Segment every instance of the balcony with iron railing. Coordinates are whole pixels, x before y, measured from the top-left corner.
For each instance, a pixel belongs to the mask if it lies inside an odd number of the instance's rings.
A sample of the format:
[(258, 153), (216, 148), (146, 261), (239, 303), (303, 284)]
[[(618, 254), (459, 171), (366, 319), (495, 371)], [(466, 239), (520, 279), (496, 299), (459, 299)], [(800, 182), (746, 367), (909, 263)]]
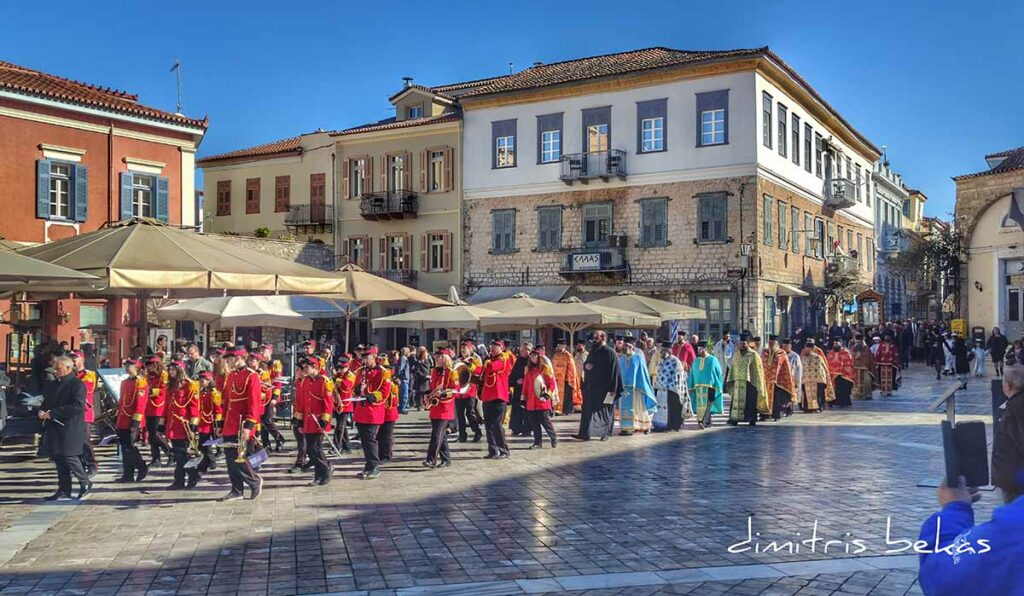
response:
[(362, 197), (360, 203), (360, 213), (363, 218), (370, 221), (412, 218), (416, 218), (418, 213), (418, 197), (416, 192), (403, 189), (365, 193)]
[(372, 271), (373, 274), (393, 282), (399, 283), (405, 285), (413, 286), (417, 280), (417, 270), (413, 269), (388, 269), (386, 270), (378, 270)]
[(623, 234), (609, 234), (606, 241), (594, 246), (585, 246), (581, 248), (567, 248), (562, 250), (566, 253), (560, 269), (560, 274), (565, 277), (574, 277), (587, 274), (596, 273), (608, 274), (618, 277), (628, 275), (628, 263), (626, 259), (626, 248), (628, 244), (628, 237)]
[(334, 217), (334, 211), (333, 206), (324, 204), (303, 204), (290, 206), (288, 211), (285, 216), (285, 225), (291, 227), (314, 226), (322, 226), (327, 227), (333, 225)]
[(626, 161), (626, 151), (617, 149), (611, 150), (566, 154), (561, 157), (560, 180), (571, 186), (576, 180), (584, 184), (593, 179), (600, 179), (606, 181), (614, 177), (625, 180), (627, 174)]
[(856, 203), (855, 195), (856, 191), (856, 186), (854, 182), (847, 178), (830, 178), (825, 180), (823, 190), (824, 202), (824, 206), (831, 209), (836, 210), (848, 208), (854, 206)]

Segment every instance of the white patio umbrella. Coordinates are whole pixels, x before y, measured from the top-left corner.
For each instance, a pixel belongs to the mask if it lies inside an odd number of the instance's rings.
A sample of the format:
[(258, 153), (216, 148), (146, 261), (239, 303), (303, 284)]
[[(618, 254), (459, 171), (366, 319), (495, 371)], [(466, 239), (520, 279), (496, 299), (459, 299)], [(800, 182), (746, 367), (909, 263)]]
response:
[(159, 317), (170, 320), (190, 320), (209, 325), (215, 328), (255, 327), (272, 327), (310, 331), (314, 323), (311, 319), (291, 309), (288, 296), (233, 296), (227, 297), (190, 299), (157, 309), (156, 312)]
[(573, 296), (557, 303), (482, 317), (480, 322), (482, 331), (509, 331), (549, 327), (555, 327), (570, 333), (570, 344), (574, 339), (574, 334), (578, 331), (589, 328), (620, 329), (647, 328), (658, 328), (662, 321), (658, 318), (622, 310), (585, 303)]

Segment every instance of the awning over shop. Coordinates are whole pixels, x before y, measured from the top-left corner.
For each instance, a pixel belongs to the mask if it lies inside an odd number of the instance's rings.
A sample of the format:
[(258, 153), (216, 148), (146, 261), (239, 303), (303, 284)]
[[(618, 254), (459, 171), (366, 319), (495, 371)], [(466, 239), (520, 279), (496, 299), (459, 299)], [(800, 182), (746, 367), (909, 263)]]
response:
[(783, 283), (776, 283), (776, 292), (777, 296), (801, 297), (805, 297), (809, 296), (809, 293), (795, 286)]
[(490, 286), (482, 287), (466, 299), (469, 304), (474, 305), (509, 298), (519, 293), (528, 294), (531, 298), (553, 302), (557, 302), (563, 298), (570, 288), (569, 284), (555, 286)]

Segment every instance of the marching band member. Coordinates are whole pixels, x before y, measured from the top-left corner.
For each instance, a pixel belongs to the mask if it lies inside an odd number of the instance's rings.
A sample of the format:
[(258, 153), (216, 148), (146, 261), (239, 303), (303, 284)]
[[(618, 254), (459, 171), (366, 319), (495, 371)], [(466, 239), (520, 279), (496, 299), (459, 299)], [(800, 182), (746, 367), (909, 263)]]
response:
[(269, 371), (270, 381), (276, 381), (279, 377), (283, 376), (283, 364), (281, 360), (273, 358), (273, 346), (268, 343), (264, 343), (260, 348), (259, 352), (263, 360), (267, 365)]
[(529, 354), (523, 382), (523, 393), (526, 403), (526, 408), (531, 425), (534, 442), (529, 449), (537, 449), (542, 447), (542, 439), (541, 428), (545, 430), (550, 440), (552, 448), (557, 447), (558, 439), (551, 417), (553, 404), (553, 397), (557, 391), (557, 383), (552, 368), (544, 359), (543, 352), (535, 348)]
[(390, 462), (393, 456), (394, 438), (394, 428), (396, 423), (400, 417), (399, 406), (399, 395), (400, 391), (398, 382), (394, 379), (389, 368), (388, 373), (389, 382), (391, 386), (391, 390), (385, 402), (385, 417), (380, 429), (378, 438), (381, 464)]
[(214, 374), (209, 371), (203, 371), (198, 374), (199, 390), (199, 412), (197, 430), (199, 434), (199, 444), (204, 454), (204, 458), (197, 467), (197, 471), (201, 473), (215, 469), (215, 459), (213, 455), (213, 448), (205, 445), (206, 442), (220, 434), (219, 430), (223, 423), (223, 406), (222, 395), (215, 385)]
[(475, 344), (468, 340), (463, 342), (460, 349), (461, 361), (467, 368), (471, 376), (471, 382), (467, 391), (455, 394), (455, 417), (458, 423), (458, 442), (463, 443), (467, 441), (467, 425), (473, 430), (474, 434), (473, 442), (480, 442), (482, 435), (480, 426), (481, 418), (478, 412), (479, 402), (478, 396), (480, 377), (482, 370), (482, 362), (475, 350)]
[(488, 452), (487, 459), (504, 459), (509, 457), (509, 450), (505, 440), (502, 424), (509, 398), (509, 375), (515, 359), (505, 348), (504, 342), (496, 339), (491, 341), (489, 355), (482, 365), (482, 387), (480, 397), (483, 404), (484, 420), (487, 434)]
[(335, 444), (340, 450), (342, 454), (351, 454), (351, 440), (349, 436), (348, 428), (354, 409), (354, 403), (351, 401), (354, 395), (356, 374), (351, 368), (351, 358), (349, 354), (344, 354), (338, 358), (338, 365), (335, 369), (334, 378), (335, 395), (334, 418), (334, 438)]
[(263, 411), (260, 422), (260, 430), (261, 442), (269, 448), (271, 437), (275, 443), (274, 450), (280, 453), (282, 446), (285, 442), (285, 438), (278, 428), (275, 419), (277, 406), (281, 398), (281, 383), (277, 381), (273, 371), (273, 366), (281, 364), (277, 361), (271, 363), (262, 348), (258, 354), (259, 370), (263, 395), (262, 403)]
[(72, 354), (76, 376), (83, 382), (86, 388), (86, 400), (84, 416), (85, 426), (85, 442), (83, 446), (83, 462), (87, 476), (94, 477), (98, 470), (98, 464), (93, 446), (91, 442), (92, 432), (92, 426), (95, 419), (94, 396), (97, 383), (97, 375), (95, 371), (85, 370), (84, 355), (83, 351), (75, 350)]
[(140, 373), (140, 364), (138, 360), (129, 359), (123, 363), (128, 376), (121, 382), (117, 416), (115, 425), (122, 457), (122, 476), (114, 482), (120, 483), (141, 482), (148, 474), (148, 467), (136, 444), (147, 405), (149, 391), (145, 376)]
[[(306, 453), (305, 435), (302, 430), (304, 424), (303, 420), (305, 405), (303, 401), (305, 393), (303, 387), (305, 380), (305, 372), (304, 367), (297, 363), (293, 380), (291, 422), (291, 429), (296, 442), (296, 461), (288, 471), (290, 473), (297, 473), (307, 470), (309, 466)], [(307, 354), (299, 357), (299, 362), (305, 359), (313, 359), (317, 362), (316, 357), (310, 354), (307, 344), (311, 342), (306, 342), (302, 345)]]
[[(185, 464), (190, 460), (190, 450), (198, 448), (198, 440), (197, 428), (199, 420), (199, 384), (187, 377), (184, 362), (176, 360), (169, 363), (168, 374), (166, 421), (167, 437), (171, 442), (175, 464), (173, 483), (167, 489), (178, 490), (185, 488), (194, 488), (198, 482), (199, 474), (195, 468), (186, 469)], [(186, 487), (186, 474), (188, 478)]]
[[(455, 417), (457, 395), (460, 387), (458, 374), (454, 369), (449, 349), (442, 349), (434, 355), (434, 365), (430, 378), (430, 391), (427, 396), (427, 404), (431, 426), (431, 435), (427, 453), (423, 465), (430, 468), (451, 466), (451, 460), (447, 437), (447, 423)], [(436, 462), (439, 456), (440, 463)]]
[(378, 363), (376, 346), (366, 349), (364, 364), (357, 374), (355, 382), (357, 389), (358, 397), (366, 400), (356, 402), (353, 414), (365, 459), (364, 469), (360, 476), (365, 479), (373, 479), (380, 475), (380, 464), (377, 435), (385, 419), (386, 402), (392, 390), (389, 371)]
[(326, 363), (316, 352), (316, 341), (312, 340), (306, 340), (300, 345), (303, 352), (303, 357), (312, 358), (316, 360), (320, 366), (320, 370), (323, 371), (326, 367)]
[(146, 426), (151, 454), (150, 466), (157, 467), (162, 467), (162, 451), (171, 452), (171, 447), (164, 434), (166, 421), (165, 416), (167, 375), (160, 355), (153, 355), (148, 358), (146, 366), (146, 380), (150, 391), (146, 406), (145, 414)]
[(225, 417), (222, 434), (226, 441), (234, 440), (234, 446), (225, 447), (225, 457), (232, 490), (218, 500), (229, 501), (243, 498), (246, 485), (251, 489), (251, 499), (256, 499), (261, 494), (263, 479), (256, 474), (246, 456), (248, 445), (259, 419), (261, 398), (261, 387), (258, 373), (247, 368), (245, 363), (246, 349), (238, 348), (229, 353), (228, 364), (236, 369), (226, 379), (226, 394)]
[(334, 401), (334, 383), (320, 372), (320, 363), (314, 358), (306, 358), (299, 362), (305, 374), (300, 390), (303, 394), (300, 399), (304, 406), (302, 430), (304, 434), (308, 459), (314, 467), (314, 478), (309, 486), (327, 485), (331, 482), (332, 469), (323, 451), (323, 436), (331, 431), (331, 424)]

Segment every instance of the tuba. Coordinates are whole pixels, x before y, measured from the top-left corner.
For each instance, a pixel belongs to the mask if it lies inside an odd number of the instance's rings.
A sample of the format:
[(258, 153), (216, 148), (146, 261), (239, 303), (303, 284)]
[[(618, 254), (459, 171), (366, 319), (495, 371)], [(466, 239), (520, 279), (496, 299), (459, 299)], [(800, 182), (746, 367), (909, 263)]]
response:
[(470, 372), (468, 366), (464, 363), (460, 361), (455, 363), (452, 370), (458, 375), (458, 388), (449, 390), (438, 387), (428, 395), (426, 406), (429, 409), (438, 405), (443, 401), (442, 397), (447, 393), (451, 395), (453, 399), (459, 395), (463, 395), (470, 389), (472, 381)]

